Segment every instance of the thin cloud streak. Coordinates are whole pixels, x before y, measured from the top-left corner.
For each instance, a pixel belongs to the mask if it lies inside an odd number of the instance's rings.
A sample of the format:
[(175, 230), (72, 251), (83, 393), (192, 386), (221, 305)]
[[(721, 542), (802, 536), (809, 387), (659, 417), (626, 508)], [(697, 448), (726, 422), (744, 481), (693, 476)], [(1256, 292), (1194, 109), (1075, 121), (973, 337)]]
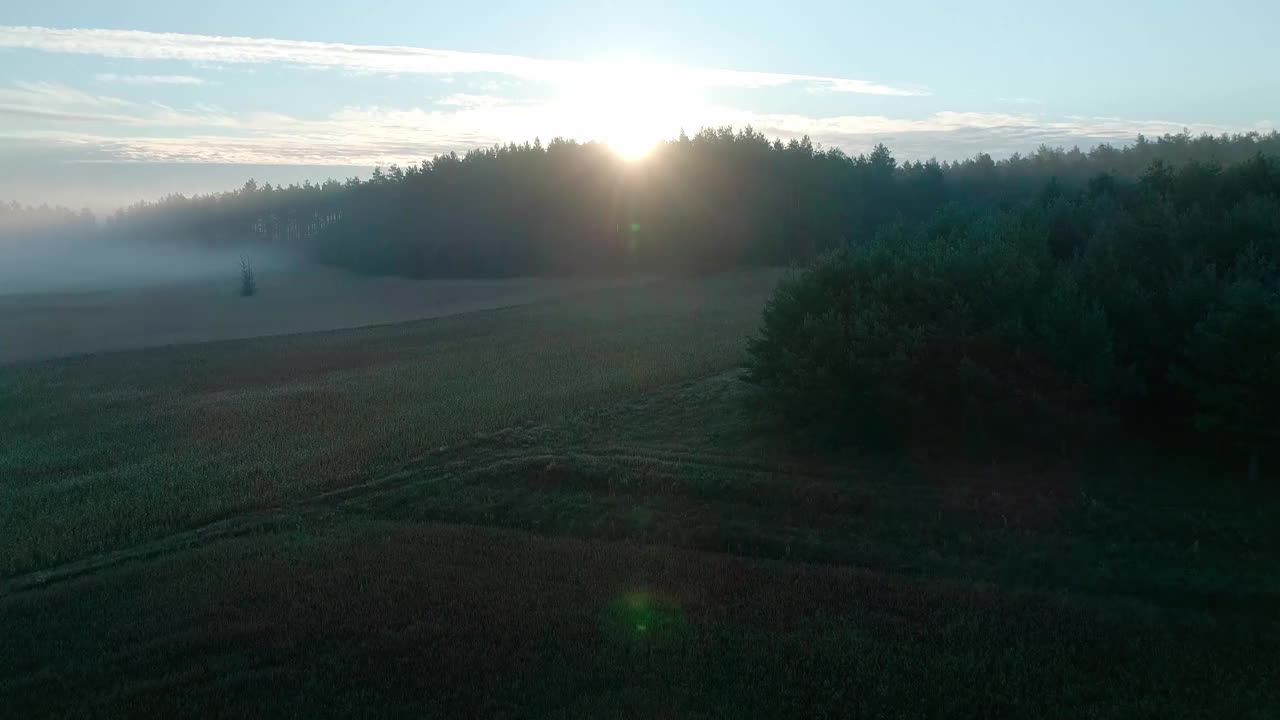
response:
[(489, 108), (512, 104), (511, 100), (503, 97), (494, 95), (459, 93), (455, 93), (443, 97), (436, 101), (437, 105), (452, 107), (475, 108)]
[(44, 109), (48, 106), (90, 108), (110, 108), (115, 109), (136, 107), (137, 103), (120, 98), (103, 95), (96, 95), (60, 84), (47, 82), (20, 82), (14, 83), (12, 88), (0, 88), (0, 102), (18, 103), (39, 106)]
[[(0, 114), (44, 119), (53, 121), (90, 122), (108, 126), (131, 127), (168, 127), (172, 128), (205, 127), (231, 128), (246, 124), (246, 119), (208, 110), (197, 112), (181, 111), (157, 102), (141, 103), (106, 95), (96, 95), (55, 83), (41, 82), (18, 82), (11, 88), (0, 88)], [(251, 114), (245, 118), (276, 117), (272, 114)], [(0, 133), (4, 137), (16, 137), (14, 130)]]
[[(178, 60), (196, 63), (273, 64), (363, 72), (448, 75), (485, 73), (505, 75), (527, 80), (561, 83), (598, 71), (596, 67), (588, 63), (501, 54), (467, 52), (424, 48), (289, 40), (104, 29), (61, 29), (31, 26), (0, 26), (0, 48), (20, 49), (136, 60)], [(924, 89), (895, 87), (865, 80), (812, 75), (647, 65), (638, 68), (704, 87), (765, 88), (799, 84), (834, 92), (897, 96), (920, 96), (930, 94)]]
[[(130, 121), (130, 127), (165, 129), (179, 125), (191, 131), (179, 137), (148, 133), (126, 136), (52, 130), (9, 133), (11, 139), (97, 149), (102, 157), (129, 162), (254, 164), (263, 165), (380, 165), (414, 163), (423, 158), (511, 141), (562, 136), (593, 140), (589, 127), (576, 128), (554, 104), (468, 105), (460, 102), (443, 110), (368, 108), (345, 108), (322, 119), (310, 120), (279, 114), (197, 114), (165, 109)], [(1030, 151), (1040, 144), (1089, 146), (1103, 142), (1126, 143), (1139, 134), (1157, 135), (1183, 131), (1221, 133), (1256, 129), (1115, 118), (1069, 118), (1051, 121), (1031, 115), (970, 112), (940, 112), (922, 119), (893, 118), (879, 115), (850, 115), (827, 117), (762, 113), (711, 107), (685, 125), (690, 128), (725, 125), (750, 126), (768, 136), (790, 139), (807, 135), (820, 144), (855, 154), (884, 141), (903, 159), (935, 156), (950, 160), (983, 151), (998, 155)], [(681, 131), (677, 122), (664, 135), (672, 138)]]
[[(436, 155), (506, 142), (558, 137), (607, 141), (611, 123), (578, 97), (517, 101), (492, 95), (457, 93), (436, 100), (433, 108), (347, 107), (314, 119), (273, 112), (232, 112), (205, 104), (186, 109), (93, 94), (58, 84), (24, 82), (0, 90), (0, 119), (37, 119), (43, 127), (14, 127), (0, 133), (3, 138), (97, 147), (105, 157), (132, 162), (365, 165), (411, 162)], [(656, 137), (673, 138), (685, 129), (722, 126), (751, 127), (767, 135), (789, 139), (807, 135), (826, 146), (857, 153), (883, 140), (904, 157), (958, 158), (982, 151), (1000, 154), (1030, 150), (1042, 143), (1061, 145), (1128, 142), (1138, 134), (1158, 135), (1183, 131), (1219, 133), (1267, 129), (1102, 117), (1049, 118), (1028, 112), (939, 112), (920, 118), (861, 115), (812, 116), (800, 114), (758, 112), (692, 100), (674, 107), (670, 113), (653, 116), (646, 130)]]
[(13, 105), (0, 103), (0, 117), (13, 117), (59, 122), (96, 123), (127, 123), (130, 119), (125, 116), (64, 111), (53, 109), (42, 109), (19, 105)]
[(95, 79), (99, 82), (141, 86), (160, 85), (183, 85), (196, 86), (208, 84), (205, 79), (186, 75), (119, 75), (112, 73), (100, 73), (95, 75)]

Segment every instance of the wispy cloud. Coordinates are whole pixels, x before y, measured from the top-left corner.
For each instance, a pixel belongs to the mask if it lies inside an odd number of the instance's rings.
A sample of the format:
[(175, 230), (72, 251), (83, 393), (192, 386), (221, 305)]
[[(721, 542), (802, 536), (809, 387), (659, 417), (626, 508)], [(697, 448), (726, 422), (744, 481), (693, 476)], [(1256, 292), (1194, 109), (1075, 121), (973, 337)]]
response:
[(58, 84), (42, 82), (19, 82), (8, 88), (0, 88), (0, 117), (25, 118), (57, 123), (67, 122), (118, 125), (136, 124), (137, 119), (127, 111), (137, 108), (136, 103), (110, 96), (96, 95)]
[[(73, 154), (90, 161), (345, 166), (414, 162), (434, 155), (498, 143), (560, 136), (584, 140), (618, 140), (609, 132), (671, 138), (681, 131), (722, 125), (751, 126), (767, 135), (787, 139), (807, 135), (823, 145), (857, 153), (885, 141), (902, 158), (957, 158), (983, 151), (998, 155), (1030, 151), (1040, 144), (1086, 146), (1184, 130), (1215, 133), (1258, 129), (1157, 120), (1105, 117), (1048, 116), (1033, 98), (1003, 98), (997, 111), (975, 112), (944, 110), (925, 115), (916, 114), (808, 114), (716, 105), (710, 99), (729, 93), (702, 93), (705, 88), (754, 89), (792, 87), (812, 92), (920, 96), (925, 90), (847, 78), (636, 63), (583, 63), (516, 56), (415, 48), (114, 30), (87, 30), (0, 26), (0, 47), (138, 60), (182, 61), (201, 68), (288, 66), (343, 73), (426, 74), (458, 83), (413, 107), (359, 105), (297, 108), (268, 112), (196, 104), (183, 107), (118, 97), (48, 82), (15, 82), (0, 89), (0, 140)], [(206, 72), (192, 69), (193, 75), (99, 73), (97, 90), (150, 85), (158, 98), (169, 86), (200, 85)], [(505, 97), (525, 81), (552, 83), (553, 87), (524, 87)], [(849, 98), (845, 107), (866, 103)]]
[(97, 81), (103, 83), (109, 83), (146, 86), (153, 85), (185, 85), (194, 86), (207, 84), (206, 79), (187, 75), (120, 75), (112, 73), (99, 73), (94, 76)]
[(15, 103), (41, 107), (53, 106), (57, 107), (108, 108), (115, 109), (136, 107), (137, 103), (117, 97), (93, 94), (57, 83), (18, 81), (10, 88), (0, 88), (0, 102)]
[[(176, 60), (208, 64), (281, 64), (358, 72), (449, 75), (485, 73), (510, 76), (526, 80), (562, 82), (599, 71), (599, 67), (586, 63), (521, 56), (412, 47), (355, 44), (104, 29), (62, 29), (27, 26), (0, 26), (0, 47), (137, 60)], [(925, 89), (899, 87), (867, 80), (811, 75), (700, 68), (681, 68), (659, 65), (629, 66), (629, 71), (667, 76), (684, 82), (710, 87), (765, 88), (796, 84), (837, 92), (895, 96), (928, 95)]]
[[(180, 110), (154, 104), (139, 104), (122, 113), (93, 115), (92, 107), (79, 110), (72, 104), (56, 111), (65, 119), (110, 117), (126, 128), (118, 133), (55, 127), (6, 133), (12, 139), (93, 148), (97, 157), (129, 162), (208, 163), (271, 165), (334, 165), (367, 166), (414, 162), (434, 155), (510, 141), (560, 136), (594, 139), (592, 123), (553, 101), (517, 103), (482, 95), (452, 95), (437, 103), (438, 109), (366, 107), (347, 107), (321, 118), (309, 119), (278, 113), (232, 113), (209, 107)], [(817, 117), (795, 114), (761, 113), (720, 106), (702, 106), (693, 114), (671, 117), (659, 132), (671, 138), (681, 129), (720, 125), (751, 126), (765, 134), (786, 139), (808, 135), (821, 144), (856, 154), (884, 141), (902, 158), (957, 158), (983, 151), (998, 155), (1030, 151), (1040, 144), (1090, 146), (1101, 142), (1126, 143), (1140, 133), (1156, 135), (1183, 131), (1219, 133), (1257, 128), (1190, 125), (1170, 121), (1088, 117), (1045, 118), (1031, 114), (943, 111), (921, 118), (900, 118), (878, 115), (844, 115)], [(42, 112), (37, 108), (17, 109), (21, 112)]]
[(47, 109), (0, 103), (0, 117), (26, 118), (54, 122), (101, 123), (111, 123), (126, 119), (121, 116), (116, 116), (107, 114), (65, 111), (66, 110)]
[[(30, 168), (0, 179), (0, 196), (36, 201), (58, 201), (108, 211), (137, 199), (172, 192), (202, 192), (235, 186), (248, 176), (320, 179), (366, 173), (373, 165), (406, 164), (451, 151), (462, 152), (496, 143), (562, 136), (593, 139), (590, 121), (566, 119), (564, 109), (551, 102), (533, 101), (487, 106), (473, 98), (453, 97), (457, 104), (420, 108), (351, 107), (310, 119), (275, 113), (235, 113), (216, 107), (169, 108), (150, 103), (112, 110), (67, 104), (51, 109), (0, 104), (0, 166)], [(942, 112), (920, 118), (861, 115), (814, 116), (752, 112), (723, 107), (704, 107), (677, 123), (690, 130), (714, 124), (750, 125), (767, 135), (787, 139), (807, 135), (820, 145), (856, 155), (880, 142), (887, 143), (899, 159), (954, 159), (986, 152), (998, 157), (1031, 150), (1040, 145), (1090, 147), (1102, 142), (1125, 144), (1141, 132), (1150, 135), (1182, 131), (1184, 123), (1099, 117), (1046, 118), (1024, 113)], [(1189, 124), (1191, 133), (1266, 130), (1270, 127), (1228, 127)], [(188, 170), (174, 171), (174, 163), (188, 165)], [(673, 137), (679, 126), (662, 133)]]
[[(141, 103), (107, 95), (94, 94), (60, 84), (45, 82), (18, 82), (8, 88), (0, 87), (0, 116), (38, 118), (53, 122), (91, 122), (99, 125), (141, 128), (158, 127), (182, 128), (199, 127), (238, 127), (245, 121), (202, 105), (190, 110), (179, 110), (158, 102)], [(10, 137), (17, 136), (12, 132), (2, 133)]]
[[(592, 97), (558, 96), (518, 100), (491, 94), (452, 93), (437, 99), (429, 108), (409, 107), (349, 106), (315, 118), (277, 112), (235, 112), (201, 103), (183, 109), (155, 102), (137, 102), (48, 82), (20, 82), (0, 89), (0, 121), (7, 117), (17, 124), (5, 131), (0, 124), (0, 137), (95, 146), (107, 157), (130, 161), (343, 165), (366, 165), (411, 162), (433, 155), (504, 142), (556, 137), (607, 140), (610, 128), (632, 111)], [(646, 131), (657, 137), (673, 137), (683, 129), (728, 125), (752, 128), (785, 139), (806, 135), (827, 146), (857, 153), (883, 140), (904, 157), (959, 157), (983, 151), (999, 154), (1030, 150), (1040, 144), (1063, 145), (1128, 142), (1138, 134), (1157, 135), (1183, 131), (1219, 133), (1257, 129), (1159, 120), (1073, 116), (1050, 118), (1035, 112), (942, 112), (911, 118), (864, 114), (814, 116), (796, 113), (768, 113), (687, 99), (647, 118)]]
[(500, 96), (484, 94), (455, 93), (443, 97), (435, 103), (439, 105), (449, 107), (476, 108), (492, 108), (511, 104), (511, 100)]

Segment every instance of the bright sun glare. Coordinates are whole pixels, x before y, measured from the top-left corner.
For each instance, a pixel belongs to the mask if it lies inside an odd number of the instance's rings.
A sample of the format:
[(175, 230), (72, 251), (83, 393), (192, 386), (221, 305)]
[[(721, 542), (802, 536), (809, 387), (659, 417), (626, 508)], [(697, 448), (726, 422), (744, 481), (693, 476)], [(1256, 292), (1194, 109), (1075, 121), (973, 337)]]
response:
[(663, 66), (630, 62), (604, 62), (594, 64), (587, 70), (574, 76), (565, 83), (563, 95), (565, 120), (581, 128), (582, 135), (608, 143), (622, 158), (636, 160), (646, 156), (660, 140), (673, 136), (680, 131), (680, 118), (700, 101), (692, 85), (680, 77), (678, 71)]

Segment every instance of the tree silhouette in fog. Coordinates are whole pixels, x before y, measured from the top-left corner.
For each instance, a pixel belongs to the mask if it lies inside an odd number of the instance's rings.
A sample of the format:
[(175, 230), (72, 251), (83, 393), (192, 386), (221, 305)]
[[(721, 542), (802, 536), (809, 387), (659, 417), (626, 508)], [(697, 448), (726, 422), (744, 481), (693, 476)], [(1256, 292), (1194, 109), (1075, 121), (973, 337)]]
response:
[(34, 206), (0, 202), (0, 242), (11, 238), (37, 242), (54, 238), (71, 237), (81, 237), (96, 233), (96, 221), (92, 213), (87, 210), (76, 211), (60, 206), (51, 207), (47, 205)]

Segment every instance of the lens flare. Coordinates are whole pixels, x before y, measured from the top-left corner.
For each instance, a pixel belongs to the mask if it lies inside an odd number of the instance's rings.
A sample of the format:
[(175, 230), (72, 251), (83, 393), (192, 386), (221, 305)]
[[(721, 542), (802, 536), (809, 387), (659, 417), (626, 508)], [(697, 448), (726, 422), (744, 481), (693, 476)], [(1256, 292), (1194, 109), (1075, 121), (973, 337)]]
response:
[(685, 641), (689, 632), (687, 619), (677, 604), (672, 600), (646, 590), (638, 590), (627, 593), (614, 601), (606, 608), (603, 619), (603, 628), (607, 636), (623, 646), (632, 647), (647, 647), (677, 645)]

